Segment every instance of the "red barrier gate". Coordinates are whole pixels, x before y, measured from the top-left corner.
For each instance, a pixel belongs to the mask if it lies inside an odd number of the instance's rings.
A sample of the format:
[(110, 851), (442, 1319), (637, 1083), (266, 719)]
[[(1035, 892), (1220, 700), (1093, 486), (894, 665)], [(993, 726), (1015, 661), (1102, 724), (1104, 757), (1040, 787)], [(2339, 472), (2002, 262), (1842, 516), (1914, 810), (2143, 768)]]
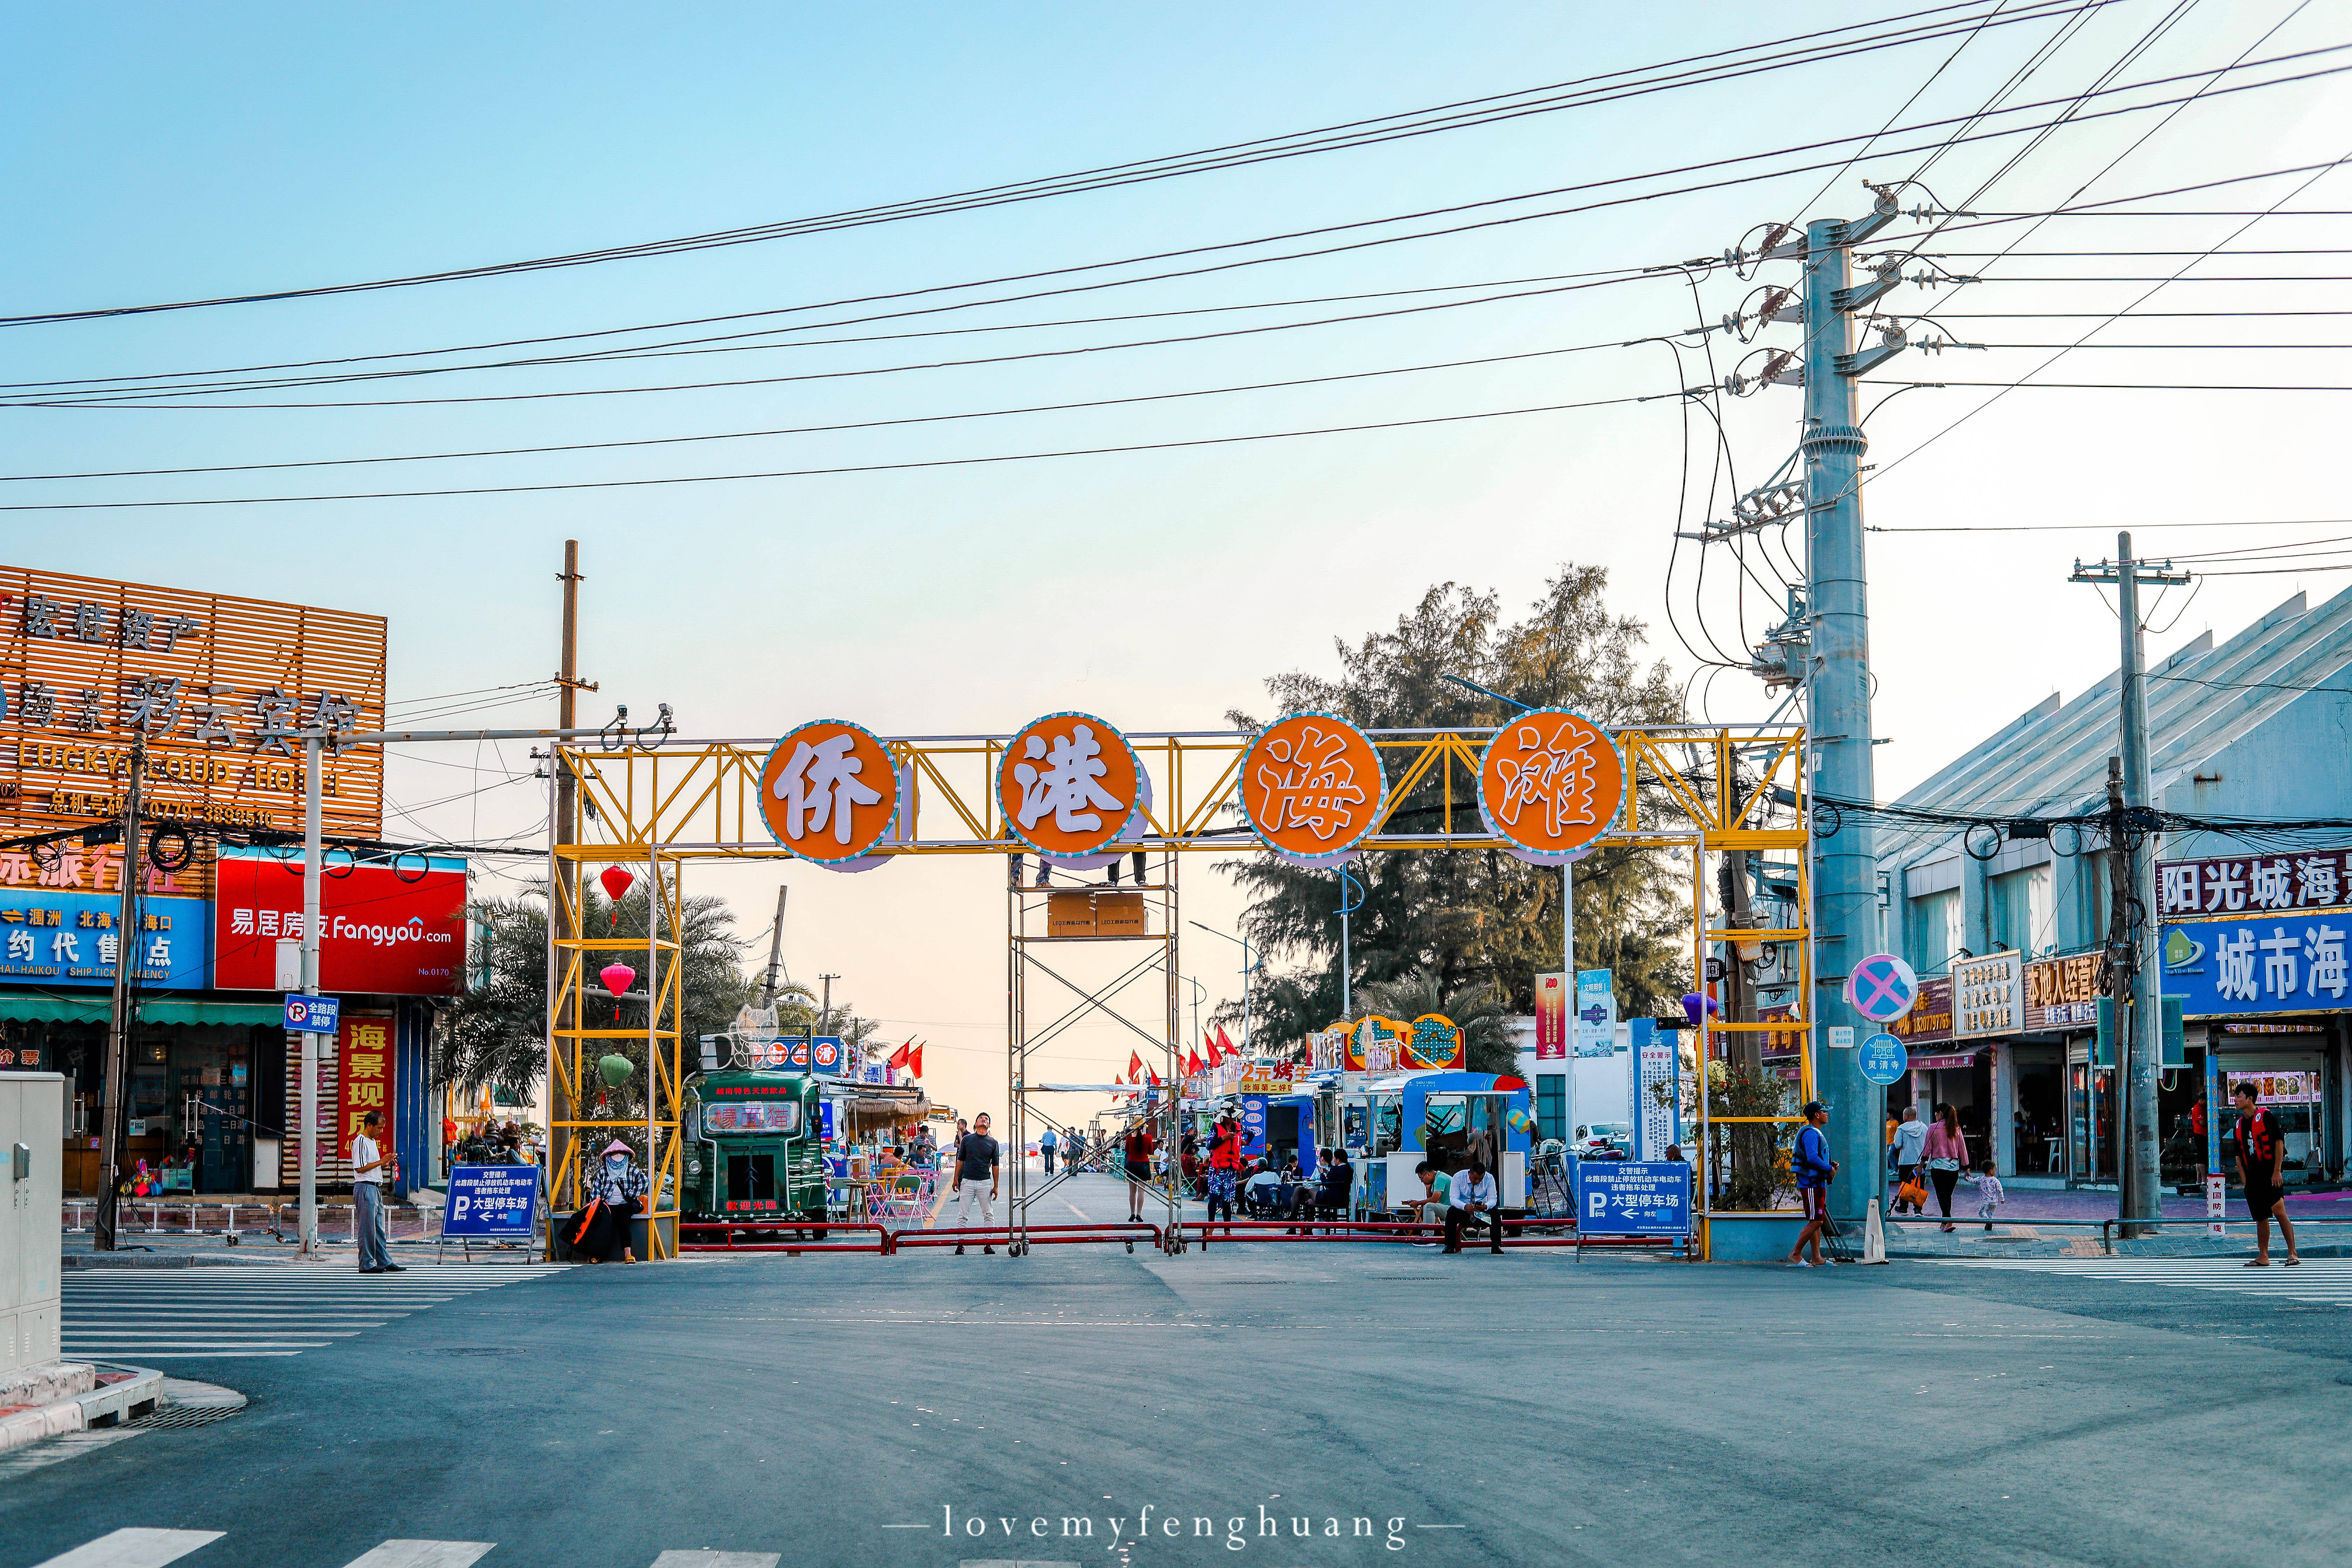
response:
[[(772, 1221), (751, 1222), (682, 1222), (678, 1226), (680, 1253), (860, 1253), (887, 1256), (892, 1251), (890, 1232), (883, 1226), (868, 1222), (812, 1222), (797, 1226), (779, 1225)], [(873, 1233), (873, 1239), (835, 1241), (828, 1237), (834, 1232)], [(783, 1233), (793, 1229), (817, 1232), (819, 1239), (788, 1239)], [(696, 1242), (685, 1239), (692, 1234), (720, 1232), (720, 1240)], [(746, 1237), (763, 1238), (747, 1241)]]
[[(1160, 1226), (1149, 1222), (1120, 1222), (1099, 1224), (1027, 1226), (1023, 1230), (1027, 1245), (1078, 1245), (1095, 1243), (1123, 1243), (1131, 1255), (1138, 1241), (1149, 1241), (1155, 1249), (1165, 1250), (1167, 1241)], [(903, 1230), (894, 1233), (890, 1246), (893, 1252), (910, 1247), (984, 1245), (1002, 1245), (1016, 1257), (1009, 1226), (945, 1227), (927, 1230)]]

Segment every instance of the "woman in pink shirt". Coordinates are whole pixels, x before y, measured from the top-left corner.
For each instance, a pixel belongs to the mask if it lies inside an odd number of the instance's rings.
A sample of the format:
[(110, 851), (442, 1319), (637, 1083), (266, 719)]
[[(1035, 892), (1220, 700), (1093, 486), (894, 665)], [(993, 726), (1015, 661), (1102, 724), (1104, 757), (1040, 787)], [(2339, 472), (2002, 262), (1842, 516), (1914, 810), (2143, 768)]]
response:
[(1948, 1233), (1955, 1229), (1950, 1221), (1951, 1197), (1960, 1172), (1969, 1163), (1965, 1139), (1961, 1131), (1956, 1109), (1948, 1102), (1935, 1106), (1935, 1121), (1927, 1132), (1920, 1155), (1932, 1183), (1945, 1220), (1941, 1229)]

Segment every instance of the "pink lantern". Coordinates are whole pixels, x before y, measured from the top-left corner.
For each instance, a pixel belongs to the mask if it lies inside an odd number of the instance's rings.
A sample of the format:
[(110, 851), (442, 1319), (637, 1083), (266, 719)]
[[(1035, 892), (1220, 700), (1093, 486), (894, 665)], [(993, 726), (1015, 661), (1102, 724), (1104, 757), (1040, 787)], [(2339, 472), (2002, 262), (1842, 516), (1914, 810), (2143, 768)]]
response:
[(602, 872), (599, 879), (609, 898), (616, 901), (624, 898), (634, 884), (635, 877), (631, 871), (620, 866), (610, 866)]
[(616, 962), (606, 966), (599, 972), (599, 978), (613, 996), (619, 997), (625, 994), (636, 978), (636, 971), (630, 965)]

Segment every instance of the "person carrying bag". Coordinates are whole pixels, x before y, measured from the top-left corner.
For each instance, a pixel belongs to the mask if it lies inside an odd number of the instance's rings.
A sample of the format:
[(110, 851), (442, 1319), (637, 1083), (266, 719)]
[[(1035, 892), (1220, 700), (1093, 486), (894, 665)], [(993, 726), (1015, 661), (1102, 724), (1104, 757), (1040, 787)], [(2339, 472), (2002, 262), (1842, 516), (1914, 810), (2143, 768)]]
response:
[(1942, 1232), (1950, 1233), (1956, 1228), (1950, 1222), (1952, 1195), (1960, 1173), (1969, 1165), (1969, 1155), (1955, 1108), (1948, 1102), (1936, 1106), (1936, 1121), (1928, 1131), (1921, 1153), (1928, 1177), (1933, 1184), (1943, 1218)]

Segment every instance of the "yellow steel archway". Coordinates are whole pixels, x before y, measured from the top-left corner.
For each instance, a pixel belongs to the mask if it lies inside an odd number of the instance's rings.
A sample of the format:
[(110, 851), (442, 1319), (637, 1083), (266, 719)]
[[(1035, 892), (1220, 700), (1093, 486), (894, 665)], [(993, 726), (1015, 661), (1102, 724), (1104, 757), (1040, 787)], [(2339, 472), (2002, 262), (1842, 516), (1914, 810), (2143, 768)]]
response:
[[(558, 1208), (576, 1205), (583, 1142), (622, 1130), (647, 1138), (653, 1188), (650, 1255), (671, 1256), (659, 1222), (677, 1218), (662, 1194), (679, 1191), (683, 1003), (677, 956), (687, 863), (793, 859), (765, 827), (759, 779), (772, 740), (673, 742), (658, 748), (557, 745), (554, 764), (577, 782), (583, 841), (550, 844), (549, 1050), (551, 1194)], [(1800, 1100), (1812, 1099), (1811, 891), (1804, 732), (1800, 726), (1680, 725), (1613, 731), (1628, 773), (1625, 812), (1600, 846), (1691, 848), (1693, 973), (1700, 973), (1711, 941), (1791, 942), (1800, 955), (1801, 1016), (1768, 1022), (1702, 1022), (1701, 1062), (1707, 1033), (1792, 1032), (1803, 1042)], [(900, 781), (900, 818), (874, 853), (889, 856), (1019, 855), (1028, 851), (1003, 824), (994, 784), (1009, 734), (884, 738)], [(1364, 851), (1512, 847), (1487, 831), (1476, 807), (1480, 757), (1493, 729), (1369, 731), (1393, 775), (1387, 804)], [(1235, 731), (1128, 731), (1125, 737), (1152, 778), (1144, 837), (1122, 847), (1157, 853), (1248, 850), (1257, 841), (1237, 807), (1240, 762), (1251, 737)], [(1797, 927), (1729, 931), (1706, 924), (1706, 858), (1722, 852), (1798, 850)], [(630, 939), (583, 930), (577, 875), (621, 864), (657, 889), (649, 935)], [(646, 1041), (649, 1054), (647, 1115), (625, 1121), (583, 1114), (596, 1040)], [(648, 1026), (628, 1029), (586, 1027), (583, 1003), (600, 994), (589, 954), (642, 953)], [(1179, 1079), (1171, 1029), (1164, 1078)], [(1024, 1083), (1017, 1060), (1010, 1075), (1016, 1095)], [(1794, 1117), (1738, 1118), (1785, 1123)]]

